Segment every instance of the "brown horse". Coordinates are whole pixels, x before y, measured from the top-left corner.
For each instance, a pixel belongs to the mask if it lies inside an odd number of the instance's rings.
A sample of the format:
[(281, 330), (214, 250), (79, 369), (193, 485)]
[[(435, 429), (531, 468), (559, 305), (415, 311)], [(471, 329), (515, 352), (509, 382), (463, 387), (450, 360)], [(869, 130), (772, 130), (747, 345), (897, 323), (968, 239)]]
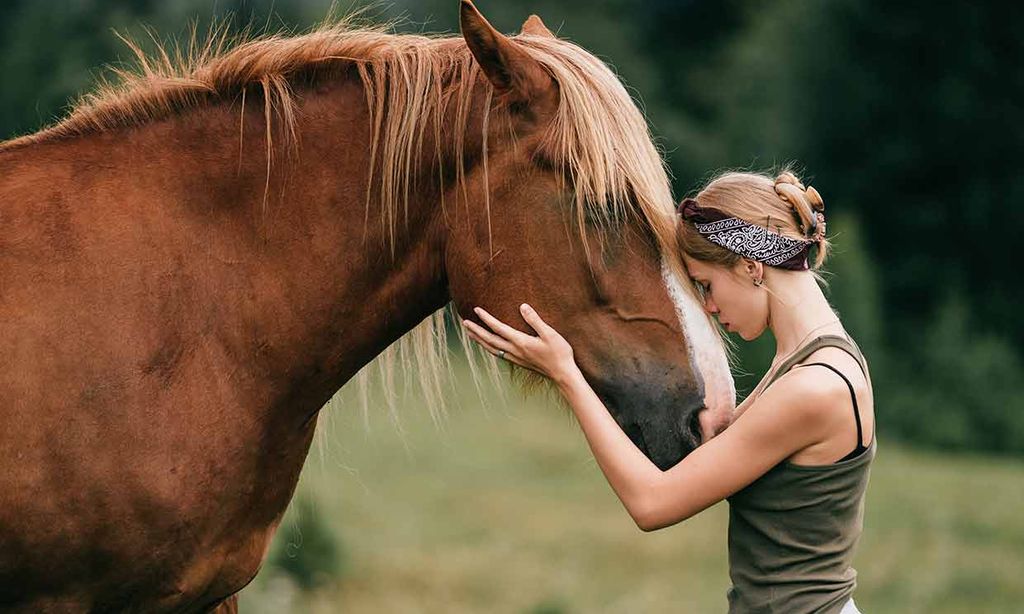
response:
[[(579, 47), (553, 36), (535, 16), (512, 39), (495, 31), (467, 0), (461, 6), (463, 37), (409, 37), (334, 22), (297, 37), (264, 37), (231, 44), (218, 35), (183, 59), (162, 53), (81, 101), (66, 119), (47, 130), (0, 144), (0, 530), (0, 608), (11, 611), (201, 611), (236, 608), (233, 595), (254, 577), (296, 485), (321, 407), (354, 373), (419, 324), (423, 340), (442, 332), (441, 309), (451, 301), (461, 313), (478, 304), (519, 325), (517, 301), (529, 301), (573, 343), (581, 368), (634, 441), (662, 468), (673, 465), (702, 440), (696, 417), (704, 406), (727, 417), (734, 400), (723, 344), (698, 304), (676, 254), (676, 221), (665, 171), (640, 113), (610, 69)], [(422, 346), (421, 377), (430, 381), (441, 362)]]

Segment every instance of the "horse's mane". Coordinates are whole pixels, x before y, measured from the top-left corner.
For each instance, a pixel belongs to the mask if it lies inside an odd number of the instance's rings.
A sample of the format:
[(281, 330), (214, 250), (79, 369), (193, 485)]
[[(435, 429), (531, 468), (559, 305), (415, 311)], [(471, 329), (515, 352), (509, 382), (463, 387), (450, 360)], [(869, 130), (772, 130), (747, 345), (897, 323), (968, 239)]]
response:
[[(387, 26), (355, 26), (349, 18), (329, 20), (302, 35), (275, 34), (231, 37), (227, 26), (214, 27), (206, 37), (191, 36), (187, 45), (169, 50), (158, 42), (156, 54), (146, 54), (139, 44), (124, 39), (138, 60), (134, 68), (113, 68), (114, 81), (105, 80), (78, 100), (64, 119), (39, 132), (0, 144), (0, 150), (137, 126), (220, 101), (240, 104), (243, 114), (247, 92), (260, 94), (266, 120), (267, 160), (270, 165), (274, 125), (278, 127), (277, 145), (295, 145), (297, 89), (330, 66), (355, 66), (363, 84), (372, 124), (372, 174), (380, 183), (379, 196), (383, 224), (393, 246), (396, 221), (408, 197), (410, 179), (427, 130), (432, 131), (435, 143), (442, 143), (442, 117), (454, 112), (454, 133), (445, 135), (461, 155), (472, 96), (484, 95), (487, 109), (493, 88), (478, 76), (479, 69), (462, 37), (387, 33)], [(563, 39), (521, 34), (513, 39), (550, 73), (560, 87), (558, 110), (546, 138), (575, 192), (574, 214), (584, 247), (591, 231), (636, 224), (646, 228), (656, 240), (668, 269), (680, 279), (687, 279), (678, 254), (675, 211), (664, 162), (652, 142), (646, 120), (612, 70), (587, 51)], [(449, 366), (443, 309), (382, 354), (383, 378), (391, 380), (393, 363), (419, 362), (418, 378), (432, 412), (441, 405), (440, 373)], [(455, 174), (458, 182), (465, 181), (462, 167)], [(482, 159), (486, 166), (487, 144), (484, 139)], [(483, 132), (486, 136), (488, 113), (484, 114)]]

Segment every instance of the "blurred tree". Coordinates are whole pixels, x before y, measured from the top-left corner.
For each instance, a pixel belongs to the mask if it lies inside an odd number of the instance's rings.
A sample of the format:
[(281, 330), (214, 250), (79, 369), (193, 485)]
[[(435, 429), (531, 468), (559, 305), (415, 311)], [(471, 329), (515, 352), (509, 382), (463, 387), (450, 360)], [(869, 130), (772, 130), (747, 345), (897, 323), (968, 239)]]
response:
[(966, 299), (960, 294), (950, 294), (942, 302), (936, 319), (918, 335), (919, 352), (893, 353), (889, 361), (892, 370), (883, 377), (890, 381), (885, 387), (885, 407), (879, 422), (904, 439), (925, 443), (948, 450), (982, 450), (1020, 454), (1024, 453), (1024, 396), (1019, 385), (1024, 368), (1019, 357), (1007, 340), (988, 333), (979, 333), (972, 325)]
[(313, 500), (308, 496), (301, 496), (289, 506), (289, 518), (282, 523), (279, 536), (274, 542), (281, 545), (270, 558), (271, 565), (288, 576), (303, 590), (309, 591), (323, 584), (338, 580), (344, 569), (344, 553), (337, 538), (330, 529), (317, 510)]
[(808, 158), (827, 161), (817, 172), (860, 206), (868, 223), (868, 243), (884, 270), (883, 286), (889, 313), (908, 325), (901, 328), (911, 335), (922, 316), (934, 311), (949, 292), (965, 293), (966, 304), (983, 329), (1005, 335), (1018, 350), (1024, 345), (1024, 321), (1014, 316), (1023, 295), (1010, 265), (1015, 242), (1004, 238), (1009, 230), (1024, 228), (1024, 208), (1014, 205), (1024, 199), (1024, 178), (1016, 167), (1024, 147), (1024, 125), (1012, 120), (1024, 107), (1024, 75), (1019, 66), (1024, 47), (1018, 31), (1024, 17), (1024, 5), (1017, 3), (955, 3), (939, 7), (925, 3), (892, 3), (870, 0), (835, 3), (831, 15), (842, 55), (827, 61), (817, 56), (810, 74), (817, 86), (809, 93), (831, 103), (815, 105), (813, 124), (821, 128), (807, 144)]
[(0, 4), (0, 68), (7, 84), (0, 92), (0, 139), (32, 132), (60, 118), (77, 96), (91, 88), (105, 65), (133, 59), (130, 52), (113, 32), (126, 33), (145, 48), (152, 48), (144, 26), (150, 26), (164, 42), (187, 41), (192, 22), (201, 34), (211, 22), (233, 16), (229, 25), (236, 31), (251, 23), (256, 31), (279, 29), (286, 26), (305, 27), (324, 17), (330, 4), (328, 0), (305, 0), (276, 5), (270, 0), (232, 0), (212, 5), (201, 0), (183, 0), (163, 3), (152, 0), (83, 0), (54, 4), (9, 0)]
[(889, 333), (902, 340), (934, 312), (947, 287), (969, 292), (968, 304), (987, 328), (1008, 335), (1014, 347), (1024, 346), (1024, 321), (1012, 316), (1023, 297), (1008, 265), (1014, 242), (1002, 239), (1008, 229), (1024, 228), (1024, 208), (1012, 206), (1024, 196), (1024, 180), (1015, 167), (1024, 147), (1024, 125), (1012, 120), (1024, 106), (1024, 72), (1017, 68), (1024, 46), (1015, 29), (1024, 21), (1024, 6), (1017, 3), (959, 3), (942, 8), (924, 3), (890, 3), (877, 0), (838, 0), (832, 3), (782, 0), (772, 3), (730, 2), (719, 15), (704, 2), (681, 3), (675, 12), (656, 2), (650, 10), (653, 38), (668, 46), (669, 55), (651, 54), (663, 77), (661, 102), (685, 112), (667, 123), (669, 144), (677, 153), (672, 160), (682, 191), (694, 190), (709, 168), (765, 165), (797, 158), (811, 170), (824, 195), (842, 194), (842, 206), (854, 206), (865, 221), (865, 243), (881, 266), (880, 284), (888, 316), (897, 323)]
[(30, 132), (56, 119), (72, 94), (86, 89), (93, 81), (93, 71), (100, 62), (111, 61), (122, 44), (109, 32), (111, 28), (126, 29), (148, 9), (149, 1), (117, 2), (110, 0), (85, 0), (75, 3), (67, 3), (58, 10), (46, 3), (14, 2), (4, 8), (4, 18), (0, 23), (0, 69), (11, 86), (0, 89), (0, 116), (4, 134), (11, 135)]
[[(863, 224), (851, 210), (841, 210), (829, 220), (828, 227), (833, 245), (832, 252), (827, 264), (825, 276), (829, 284), (826, 293), (830, 301), (840, 313), (845, 327), (855, 339), (866, 355), (880, 356), (885, 348), (883, 344), (885, 319), (882, 313), (882, 305), (878, 290), (878, 275), (870, 253), (866, 248)], [(875, 369), (881, 365), (874, 363)]]

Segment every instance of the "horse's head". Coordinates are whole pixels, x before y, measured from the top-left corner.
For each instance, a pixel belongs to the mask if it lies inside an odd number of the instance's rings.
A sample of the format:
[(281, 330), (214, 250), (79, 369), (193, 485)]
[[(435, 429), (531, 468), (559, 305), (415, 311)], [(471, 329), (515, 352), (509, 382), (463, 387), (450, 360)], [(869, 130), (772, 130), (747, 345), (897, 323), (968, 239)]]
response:
[(445, 192), (451, 232), (446, 246), (446, 270), (452, 297), (462, 314), (472, 318), (472, 306), (479, 305), (523, 330), (529, 330), (516, 308), (527, 301), (572, 344), (578, 364), (625, 432), (661, 469), (672, 466), (730, 418), (735, 394), (722, 341), (698, 302), (676, 252), (677, 221), (666, 174), (643, 117), (618, 79), (603, 63), (579, 47), (554, 37), (534, 15), (524, 25), (522, 34), (512, 39), (498, 33), (467, 0), (461, 12), (462, 33), (480, 71), (473, 73), (486, 93), (466, 119), (482, 126), (483, 160), (473, 160), (473, 145), (465, 145), (466, 177)]

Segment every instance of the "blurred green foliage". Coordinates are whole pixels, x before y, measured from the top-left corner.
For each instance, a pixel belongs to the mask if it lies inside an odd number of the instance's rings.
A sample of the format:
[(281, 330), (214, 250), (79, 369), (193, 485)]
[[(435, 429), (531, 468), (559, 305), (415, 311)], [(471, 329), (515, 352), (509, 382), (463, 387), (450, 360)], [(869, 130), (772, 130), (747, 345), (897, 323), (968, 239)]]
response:
[(340, 541), (323, 517), (311, 493), (304, 493), (290, 506), (288, 515), (282, 525), (275, 540), (276, 549), (270, 558), (271, 567), (287, 576), (302, 590), (311, 591), (326, 583), (334, 582), (344, 574), (344, 551)]
[[(651, 0), (641, 3), (624, 0), (480, 0), (477, 5), (499, 29), (513, 33), (531, 12), (541, 15), (550, 28), (612, 63), (644, 107), (674, 173), (676, 194), (693, 193), (717, 168), (764, 168), (796, 160), (808, 171), (803, 177), (825, 196), (836, 250), (830, 296), (871, 361), (875, 383), (879, 431), (924, 445), (1024, 454), (1024, 395), (1016, 383), (1023, 380), (1024, 319), (1017, 317), (1023, 297), (1010, 265), (1024, 221), (1024, 175), (1016, 170), (1024, 150), (1024, 73), (1018, 66), (1024, 54), (1024, 4), (1009, 2), (960, 3), (888, 2), (881, 0)], [(0, 136), (28, 133), (60, 116), (65, 103), (91, 86), (100, 66), (130, 56), (110, 28), (144, 40), (143, 23), (153, 26), (162, 38), (184, 39), (192, 19), (203, 29), (210, 20), (235, 13), (235, 25), (250, 23), (270, 29), (307, 27), (328, 14), (328, 0), (229, 1), (79, 0), (48, 3), (10, 0), (0, 4), (0, 67), (6, 83), (0, 91)], [(370, 11), (377, 18), (400, 18), (400, 31), (457, 31), (456, 0), (398, 0)], [(771, 339), (740, 345), (745, 374), (737, 378), (741, 393), (749, 390), (772, 357)]]

